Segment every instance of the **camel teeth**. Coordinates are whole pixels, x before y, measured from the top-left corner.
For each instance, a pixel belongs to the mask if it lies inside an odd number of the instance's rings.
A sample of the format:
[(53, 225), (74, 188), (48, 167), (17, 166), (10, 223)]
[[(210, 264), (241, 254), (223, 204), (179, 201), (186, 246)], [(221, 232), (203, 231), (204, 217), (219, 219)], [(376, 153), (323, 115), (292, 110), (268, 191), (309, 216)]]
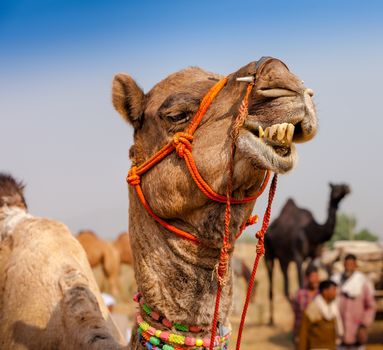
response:
[(269, 134), (269, 139), (274, 139), (272, 138), (276, 135), (278, 128), (279, 124), (275, 124), (271, 126)]
[(287, 127), (287, 123), (281, 123), (283, 124), (279, 124), (277, 132), (277, 140), (279, 141), (283, 141), (285, 138), (286, 131)]
[(265, 134), (265, 133), (261, 126), (259, 128), (259, 137), (263, 137)]
[(287, 146), (291, 145), (293, 139), (295, 127), (292, 123), (282, 123), (280, 124), (275, 124), (271, 126), (264, 129), (260, 126), (258, 128), (259, 138), (268, 139), (278, 143), (282, 145), (282, 144)]
[(295, 127), (293, 124), (289, 123), (287, 126), (286, 135), (286, 140), (288, 144), (291, 144), (293, 138)]

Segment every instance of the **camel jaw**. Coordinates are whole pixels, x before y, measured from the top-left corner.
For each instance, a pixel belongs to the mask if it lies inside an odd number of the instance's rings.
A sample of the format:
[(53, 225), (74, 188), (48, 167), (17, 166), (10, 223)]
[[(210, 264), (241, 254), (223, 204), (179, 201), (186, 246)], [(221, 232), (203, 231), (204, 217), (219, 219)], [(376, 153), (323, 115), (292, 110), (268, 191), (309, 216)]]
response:
[(258, 137), (252, 132), (247, 129), (242, 129), (237, 140), (237, 150), (240, 152), (241, 156), (249, 160), (254, 167), (259, 169), (270, 170), (277, 173), (285, 173), (292, 169), (296, 165), (297, 155), (295, 146), (292, 142), (289, 146), (282, 146), (277, 142), (275, 143), (270, 140), (265, 140), (262, 138)]

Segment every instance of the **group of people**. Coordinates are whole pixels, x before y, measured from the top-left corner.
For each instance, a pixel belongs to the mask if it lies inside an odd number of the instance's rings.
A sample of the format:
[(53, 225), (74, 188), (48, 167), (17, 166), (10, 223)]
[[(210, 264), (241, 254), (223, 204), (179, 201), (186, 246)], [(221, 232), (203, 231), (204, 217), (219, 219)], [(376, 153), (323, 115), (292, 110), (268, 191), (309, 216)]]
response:
[(376, 307), (374, 297), (374, 287), (367, 277), (357, 270), (357, 259), (355, 255), (349, 253), (344, 260), (344, 272), (336, 274), (329, 279), (320, 282), (317, 268), (313, 266), (308, 267), (305, 274), (305, 287), (298, 290), (292, 301), (295, 316), (294, 333), (295, 344), (298, 350), (331, 350), (335, 349), (342, 350), (363, 350), (367, 341), (367, 328), (374, 320)]

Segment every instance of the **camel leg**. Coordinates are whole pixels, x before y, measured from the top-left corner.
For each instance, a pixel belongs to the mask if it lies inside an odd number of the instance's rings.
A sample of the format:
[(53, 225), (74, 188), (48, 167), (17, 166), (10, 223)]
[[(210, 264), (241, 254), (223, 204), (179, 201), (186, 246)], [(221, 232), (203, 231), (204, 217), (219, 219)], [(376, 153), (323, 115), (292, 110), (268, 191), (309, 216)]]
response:
[(303, 288), (304, 281), (303, 276), (302, 268), (303, 264), (303, 259), (300, 255), (296, 255), (294, 260), (296, 265), (297, 273), (298, 278), (299, 288)]
[(118, 298), (121, 293), (120, 285), (119, 281), (120, 265), (120, 258), (118, 254), (112, 250), (108, 250), (103, 258), (103, 270), (104, 274), (107, 279), (112, 296), (113, 295)]
[(273, 282), (272, 284), (273, 278), (273, 273), (274, 263), (274, 259), (267, 259), (266, 261), (266, 265), (268, 273), (269, 287), (269, 324), (270, 326), (274, 325), (274, 321), (273, 314), (274, 316), (273, 309)]
[(289, 287), (288, 272), (288, 268), (289, 262), (287, 261), (280, 261), (280, 264), (283, 276), (284, 284), (284, 294), (287, 299), (289, 299)]

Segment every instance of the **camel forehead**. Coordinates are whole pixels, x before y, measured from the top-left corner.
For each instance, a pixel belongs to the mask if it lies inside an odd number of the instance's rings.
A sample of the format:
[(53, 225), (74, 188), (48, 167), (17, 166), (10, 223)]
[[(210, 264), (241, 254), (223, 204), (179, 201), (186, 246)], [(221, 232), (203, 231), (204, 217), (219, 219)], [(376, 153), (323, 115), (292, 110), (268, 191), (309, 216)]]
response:
[(157, 109), (167, 97), (178, 92), (191, 90), (193, 84), (198, 82), (212, 80), (218, 80), (222, 78), (222, 76), (218, 74), (209, 72), (202, 69), (198, 67), (190, 67), (172, 74), (167, 77), (154, 86), (147, 94), (147, 109)]

